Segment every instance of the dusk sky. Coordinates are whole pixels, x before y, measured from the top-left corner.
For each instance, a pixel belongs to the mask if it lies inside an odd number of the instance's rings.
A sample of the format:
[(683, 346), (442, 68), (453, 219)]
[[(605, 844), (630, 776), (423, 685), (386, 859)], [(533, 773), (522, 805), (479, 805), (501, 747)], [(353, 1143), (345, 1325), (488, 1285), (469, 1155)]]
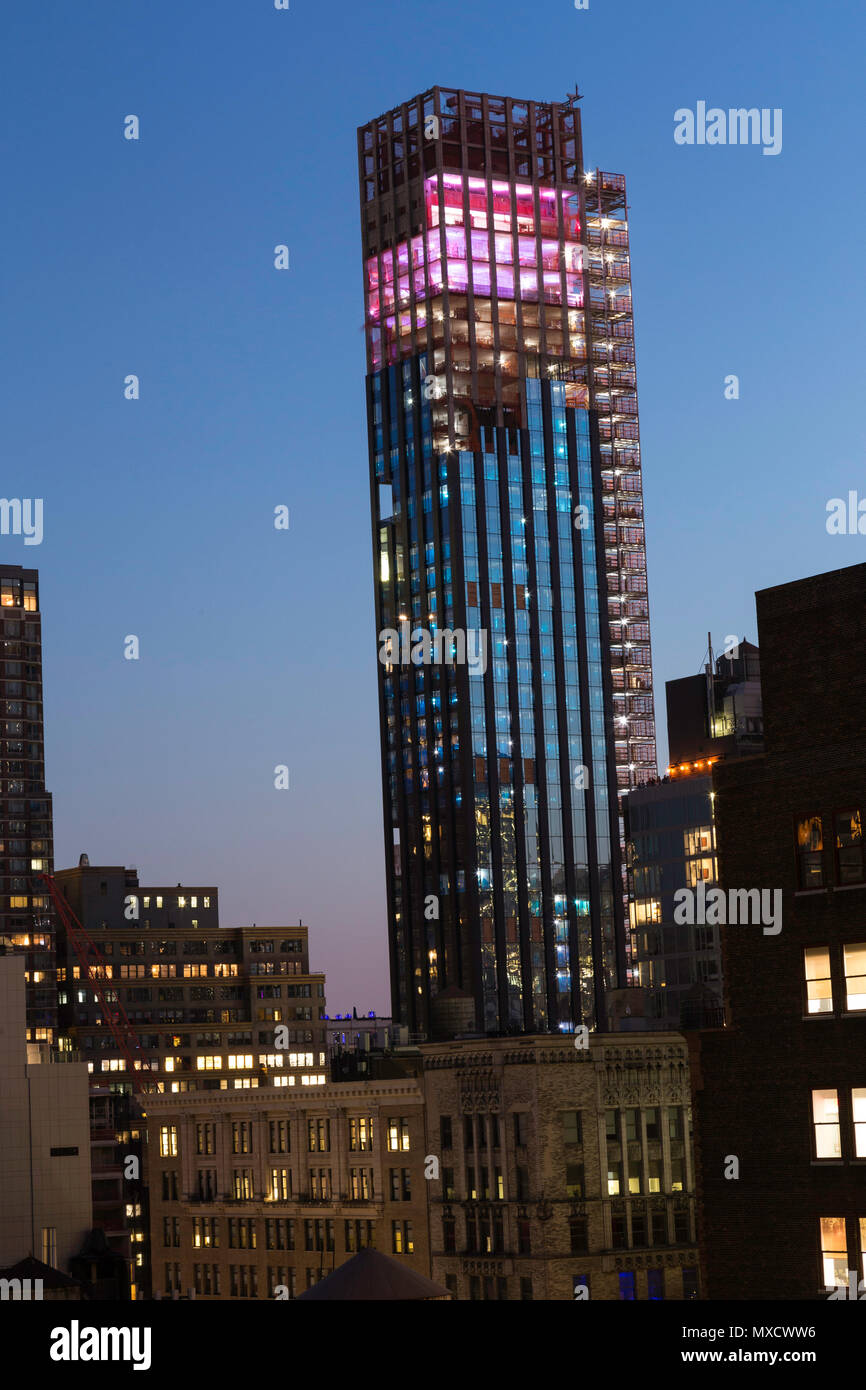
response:
[[(827, 535), (826, 502), (865, 487), (863, 406), (863, 78), (866, 14), (859, 0), (731, 0), (723, 7), (686, 0), (592, 0), (586, 12), (567, 0), (346, 4), (229, 0), (7, 6), (3, 19), (3, 496), (44, 499), (44, 542), (2, 537), (1, 558), (41, 570), (47, 786), (54, 796), (56, 868), (69, 867), (84, 850), (93, 863), (137, 865), (143, 883), (219, 886), (223, 925), (308, 923), (313, 967), (328, 973), (328, 1010), (389, 1011), (355, 127), (434, 84), (551, 102), (581, 89), (586, 164), (627, 175), (659, 751), (664, 760), (664, 681), (699, 670), (709, 629), (720, 650), (729, 632), (756, 638), (753, 591), (865, 559), (864, 537)], [(756, 146), (681, 146), (674, 142), (674, 111), (698, 106), (783, 109), (783, 150), (771, 157)], [(274, 790), (274, 765), (290, 767), (290, 790)], [(274, 270), (274, 246), (289, 245), (290, 270)], [(124, 377), (139, 375), (141, 399), (124, 400)], [(140, 661), (124, 660), (126, 635), (140, 638)], [(124, 118), (139, 116), (140, 140), (124, 140)], [(278, 504), (290, 507), (288, 533), (272, 526)], [(727, 375), (739, 376), (740, 399), (725, 400)]]

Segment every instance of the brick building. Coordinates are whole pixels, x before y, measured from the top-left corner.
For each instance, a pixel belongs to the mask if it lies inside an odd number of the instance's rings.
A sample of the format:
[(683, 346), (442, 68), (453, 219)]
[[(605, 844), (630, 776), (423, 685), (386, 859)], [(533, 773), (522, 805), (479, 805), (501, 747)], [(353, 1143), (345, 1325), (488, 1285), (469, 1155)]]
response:
[(866, 898), (862, 827), (866, 798), (866, 735), (862, 724), (866, 681), (866, 564), (758, 592), (757, 602), (766, 752), (713, 770), (721, 888), (782, 890), (782, 930), (770, 935), (758, 924), (721, 928), (728, 1029), (693, 1035), (696, 1145), (702, 1213), (701, 1250), (709, 1299), (817, 1299), (853, 1269), (863, 1276), (866, 1241)]

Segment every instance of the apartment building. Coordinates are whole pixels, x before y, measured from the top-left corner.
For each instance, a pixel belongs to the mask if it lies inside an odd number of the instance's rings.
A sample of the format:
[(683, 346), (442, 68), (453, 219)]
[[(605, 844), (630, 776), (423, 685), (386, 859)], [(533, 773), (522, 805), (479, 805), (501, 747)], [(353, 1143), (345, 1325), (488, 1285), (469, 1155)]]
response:
[(160, 1094), (148, 1098), (147, 1117), (151, 1172), (150, 1202), (154, 1292), (157, 1297), (186, 1296), (215, 1299), (295, 1298), (361, 1249), (373, 1247), (399, 1258), (420, 1274), (430, 1273), (422, 1085), (409, 1073), (400, 1079), (358, 1083), (328, 1083), (312, 1091), (260, 1086), (255, 1089)]

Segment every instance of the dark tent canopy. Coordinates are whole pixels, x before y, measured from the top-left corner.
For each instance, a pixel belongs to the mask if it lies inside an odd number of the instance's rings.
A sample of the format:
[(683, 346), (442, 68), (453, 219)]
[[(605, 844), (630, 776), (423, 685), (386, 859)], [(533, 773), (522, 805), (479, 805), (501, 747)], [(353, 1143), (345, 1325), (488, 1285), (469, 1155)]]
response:
[(325, 1278), (299, 1296), (299, 1299), (372, 1300), (426, 1300), (451, 1299), (449, 1291), (389, 1256), (370, 1248), (366, 1248), (341, 1265)]
[(0, 1278), (7, 1279), (33, 1280), (37, 1279), (42, 1281), (43, 1289), (76, 1289), (80, 1287), (79, 1282), (61, 1271), (40, 1261), (30, 1254), (13, 1265), (0, 1269)]

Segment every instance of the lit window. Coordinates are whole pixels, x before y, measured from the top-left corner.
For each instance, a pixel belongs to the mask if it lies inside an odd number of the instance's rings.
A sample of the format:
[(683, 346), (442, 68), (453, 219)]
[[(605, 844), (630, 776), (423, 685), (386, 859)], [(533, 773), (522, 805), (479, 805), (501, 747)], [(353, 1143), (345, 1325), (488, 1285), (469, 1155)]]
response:
[(819, 888), (824, 885), (822, 819), (817, 816), (807, 816), (797, 820), (796, 835), (796, 842), (799, 870), (799, 885), (800, 889)]
[(232, 1153), (252, 1153), (252, 1122), (241, 1121), (232, 1123)]
[(403, 1253), (410, 1254), (414, 1253), (413, 1223), (409, 1221), (392, 1222), (392, 1246), (394, 1253)]
[(270, 1068), (281, 1068), (284, 1064), (284, 1055), (281, 1053), (273, 1054), (259, 1054), (258, 1060), (260, 1066), (264, 1066)]
[(233, 1176), (233, 1193), (235, 1200), (252, 1200), (252, 1175), (251, 1170), (247, 1169), (239, 1170), (235, 1168)]
[(407, 1118), (403, 1117), (388, 1119), (388, 1137), (387, 1146), (389, 1151), (409, 1150), (410, 1144)]
[(848, 1264), (845, 1217), (820, 1217), (820, 1227), (823, 1273), (825, 1288), (829, 1289), (839, 1285), (847, 1286)]
[(349, 1122), (349, 1147), (351, 1151), (370, 1151), (373, 1147), (373, 1117), (360, 1116), (362, 1117), (350, 1117)]
[(701, 881), (708, 882), (716, 878), (716, 866), (714, 857), (705, 857), (686, 861), (686, 878), (688, 887), (694, 887)]
[(846, 1010), (851, 1011), (866, 1009), (866, 944), (844, 945), (843, 952), (846, 994)]
[(42, 1230), (42, 1262), (52, 1267), (56, 1266), (57, 1250), (56, 1228), (50, 1227), (44, 1227)]
[(156, 908), (162, 908), (163, 904), (163, 900), (162, 896), (156, 896)]
[(649, 1157), (647, 1164), (648, 1168), (648, 1191), (651, 1193), (660, 1193), (662, 1189), (662, 1161), (660, 1157)]
[(701, 827), (689, 829), (684, 832), (684, 849), (686, 857), (692, 857), (713, 850), (712, 826)]
[(839, 1116), (838, 1093), (835, 1089), (812, 1090), (813, 1120), (815, 1139), (815, 1156), (819, 1159), (833, 1159), (841, 1157), (841, 1142)]
[(160, 1127), (160, 1157), (172, 1157), (177, 1155), (178, 1151), (178, 1146), (177, 1127), (173, 1125), (164, 1125)]
[(804, 950), (807, 1000), (808, 1014), (829, 1013), (833, 1008), (832, 987), (830, 975), (830, 955), (827, 947), (815, 947)]
[(283, 1168), (272, 1168), (270, 1172), (271, 1176), (270, 1191), (271, 1201), (288, 1201), (291, 1195), (291, 1175), (290, 1170)]
[(866, 1088), (852, 1088), (852, 1105), (855, 1139), (855, 1155), (859, 1158), (866, 1158)]

